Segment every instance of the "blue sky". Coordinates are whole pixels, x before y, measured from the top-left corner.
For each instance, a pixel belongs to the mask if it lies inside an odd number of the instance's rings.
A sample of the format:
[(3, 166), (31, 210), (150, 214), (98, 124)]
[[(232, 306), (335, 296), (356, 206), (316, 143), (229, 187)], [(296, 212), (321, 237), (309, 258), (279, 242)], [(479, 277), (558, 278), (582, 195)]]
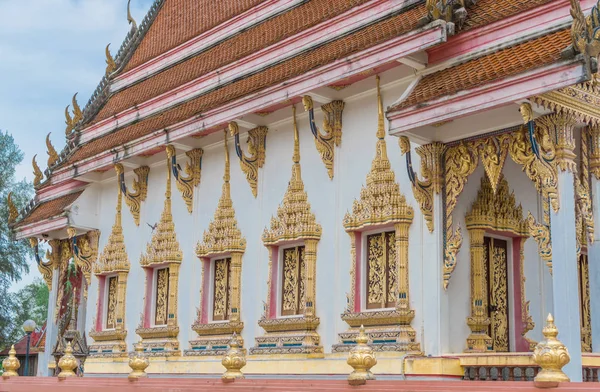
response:
[[(109, 42), (114, 56), (129, 29), (126, 16), (127, 0), (0, 0), (0, 128), (12, 134), (25, 155), (24, 163), (17, 168), (17, 177), (33, 179), (31, 161), (36, 153), (42, 171), (46, 166), (45, 135), (52, 131), (51, 140), (59, 152), (65, 144), (64, 109), (75, 92), (79, 92), (78, 101), (82, 109), (103, 75), (106, 67), (104, 49)], [(132, 0), (132, 14), (138, 23), (142, 21), (153, 0)], [(39, 275), (36, 267), (31, 263), (31, 273), (20, 282), (13, 286), (13, 290), (19, 289)]]

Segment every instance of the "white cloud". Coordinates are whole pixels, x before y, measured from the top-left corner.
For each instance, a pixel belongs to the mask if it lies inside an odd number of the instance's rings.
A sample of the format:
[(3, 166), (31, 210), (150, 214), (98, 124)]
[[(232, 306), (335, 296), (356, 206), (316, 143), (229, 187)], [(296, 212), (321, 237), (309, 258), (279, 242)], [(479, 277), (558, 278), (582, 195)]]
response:
[[(65, 145), (64, 107), (69, 104), (73, 94), (79, 91), (78, 100), (82, 108), (103, 76), (106, 65), (104, 51), (106, 44), (110, 43), (113, 54), (117, 51), (130, 27), (127, 23), (126, 14), (127, 0), (0, 0), (0, 129), (10, 131), (25, 154), (24, 163), (17, 168), (17, 178), (32, 178), (31, 160), (36, 153), (40, 167), (45, 170), (46, 161), (45, 135), (52, 131), (52, 140), (58, 151)], [(141, 22), (153, 0), (132, 0), (132, 14), (137, 21)], [(12, 289), (16, 290), (32, 280), (30, 275)], [(35, 276), (39, 274), (35, 265), (31, 265), (31, 275)]]

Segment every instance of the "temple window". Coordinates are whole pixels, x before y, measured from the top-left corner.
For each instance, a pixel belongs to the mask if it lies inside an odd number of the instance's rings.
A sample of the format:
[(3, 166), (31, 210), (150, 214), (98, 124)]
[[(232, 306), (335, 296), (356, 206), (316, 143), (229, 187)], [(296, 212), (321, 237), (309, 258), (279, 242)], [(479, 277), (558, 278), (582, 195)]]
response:
[[(95, 322), (89, 335), (95, 341), (90, 347), (91, 356), (110, 357), (127, 357), (128, 352), (125, 340), (127, 333), (125, 326), (125, 305), (127, 281), (130, 265), (126, 252), (123, 231), (121, 221), (122, 195), (120, 190), (118, 195), (115, 221), (107, 243), (98, 258), (98, 262), (93, 264), (93, 272), (98, 280), (98, 304)], [(86, 246), (79, 246), (84, 250)]]
[(305, 246), (293, 246), (295, 247), (284, 248), (281, 253), (280, 259), (282, 264), (281, 289), (280, 301), (281, 305), (281, 316), (293, 316), (302, 315), (304, 311), (304, 294), (306, 270), (305, 259)]
[(365, 288), (366, 310), (376, 309), (394, 308), (396, 303), (396, 297), (395, 292), (397, 282), (395, 264), (396, 258), (395, 231), (386, 231), (366, 236), (365, 255), (366, 262), (364, 266), (366, 270)]
[(174, 153), (173, 146), (167, 146), (167, 154), (169, 158), (167, 162), (167, 179), (164, 208), (151, 240), (147, 245), (146, 251), (140, 259), (140, 264), (146, 273), (145, 301), (143, 314), (136, 332), (142, 339), (142, 344), (149, 355), (170, 356), (176, 356), (180, 355), (178, 336), (179, 332), (178, 317), (178, 289), (180, 265), (183, 259), (183, 255), (176, 236), (171, 207), (171, 193), (172, 157)]
[[(240, 294), (242, 261), (246, 243), (238, 227), (230, 194), (230, 165), (227, 134), (225, 134), (224, 146), (225, 152), (225, 171), (223, 179), (222, 193), (214, 216), (203, 236), (203, 240), (197, 244), (196, 254), (200, 261), (202, 274), (201, 280), (200, 303), (197, 312), (197, 318), (191, 328), (199, 335), (196, 339), (190, 341), (191, 349), (185, 351), (185, 356), (198, 356), (223, 355), (228, 349), (232, 333), (241, 334), (244, 325), (241, 321), (241, 301)], [(238, 339), (239, 344), (243, 347), (243, 339)]]
[(262, 238), (264, 245), (268, 248), (269, 258), (268, 293), (264, 308), (264, 313), (258, 324), (267, 332), (256, 338), (256, 345), (250, 350), (250, 354), (300, 354), (323, 355), (323, 348), (320, 344), (320, 337), (316, 330), (321, 320), (316, 315), (316, 277), (317, 245), (321, 236), (321, 228), (312, 212), (301, 174), (299, 139), (298, 129), (295, 114), (295, 106), (293, 110), (294, 150), (293, 155), (292, 175), (282, 202), (277, 211), (276, 215), (272, 217), (270, 227), (265, 228)]

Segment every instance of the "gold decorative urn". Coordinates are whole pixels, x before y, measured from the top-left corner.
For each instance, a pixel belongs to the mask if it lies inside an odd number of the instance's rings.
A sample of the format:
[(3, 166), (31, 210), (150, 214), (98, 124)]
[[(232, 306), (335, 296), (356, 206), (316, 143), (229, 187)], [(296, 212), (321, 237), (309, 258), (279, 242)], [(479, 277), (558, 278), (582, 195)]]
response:
[(374, 380), (375, 378), (370, 370), (377, 362), (372, 348), (368, 344), (368, 337), (365, 333), (364, 326), (361, 325), (359, 334), (356, 340), (356, 346), (350, 351), (347, 363), (355, 370), (348, 376), (348, 381), (350, 385), (362, 385), (366, 383), (366, 380)]
[(16, 356), (16, 351), (13, 344), (9, 352), (9, 356), (3, 360), (2, 364), (4, 371), (2, 375), (3, 378), (15, 377), (19, 376), (17, 371), (20, 367), (20, 363)]
[(74, 371), (77, 367), (77, 361), (73, 354), (72, 346), (69, 341), (65, 349), (65, 354), (59, 359), (58, 365), (61, 370), (58, 376), (59, 380), (63, 380), (68, 377), (73, 377), (77, 375)]
[(222, 376), (222, 382), (232, 382), (236, 379), (245, 378), (241, 370), (246, 364), (246, 360), (244, 351), (240, 348), (240, 344), (236, 333), (234, 332), (232, 339), (229, 344), (230, 347), (222, 360), (222, 365), (227, 369)]
[(149, 365), (149, 360), (144, 354), (144, 348), (141, 342), (140, 342), (134, 346), (135, 353), (129, 360), (129, 365), (132, 370), (127, 378), (131, 381), (134, 381), (140, 378), (147, 377), (145, 370)]
[(570, 382), (569, 377), (561, 369), (570, 362), (570, 357), (567, 349), (564, 344), (557, 339), (558, 331), (554, 323), (553, 315), (549, 314), (543, 332), (545, 339), (539, 342), (536, 347), (533, 356), (534, 361), (541, 367), (541, 371), (537, 375), (534, 380), (537, 386), (553, 387), (557, 386), (559, 382)]

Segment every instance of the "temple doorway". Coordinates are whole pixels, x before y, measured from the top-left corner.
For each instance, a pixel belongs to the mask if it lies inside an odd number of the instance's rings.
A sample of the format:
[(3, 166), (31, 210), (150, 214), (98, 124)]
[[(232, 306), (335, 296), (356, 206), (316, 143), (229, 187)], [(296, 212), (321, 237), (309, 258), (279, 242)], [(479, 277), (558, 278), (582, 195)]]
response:
[(490, 322), (488, 334), (492, 339), (492, 349), (496, 352), (510, 352), (509, 329), (509, 316), (510, 312), (509, 305), (509, 280), (508, 273), (509, 269), (508, 256), (508, 241), (487, 236), (484, 239), (484, 245), (485, 249), (484, 254), (487, 261), (485, 264), (485, 271), (488, 290), (488, 307), (487, 311)]

